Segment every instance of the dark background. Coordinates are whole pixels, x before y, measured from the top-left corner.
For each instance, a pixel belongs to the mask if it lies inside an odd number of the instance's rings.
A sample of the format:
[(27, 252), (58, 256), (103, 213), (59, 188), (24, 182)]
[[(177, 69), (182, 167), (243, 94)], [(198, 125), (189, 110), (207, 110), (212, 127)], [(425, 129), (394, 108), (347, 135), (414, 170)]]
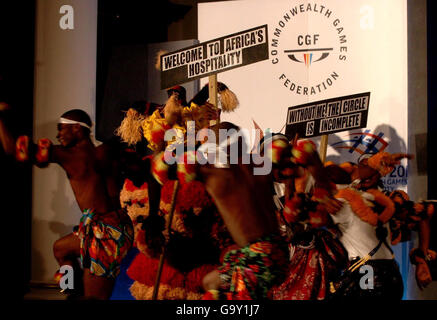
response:
[[(113, 132), (121, 121), (124, 115), (120, 112), (120, 108), (127, 108), (136, 102), (148, 100), (147, 93), (148, 81), (147, 73), (148, 49), (147, 44), (164, 42), (169, 41), (168, 30), (170, 24), (182, 19), (192, 9), (192, 5), (175, 4), (168, 1), (133, 1), (106, 0), (98, 2), (98, 26), (96, 108), (96, 138), (100, 141), (106, 141), (110, 139)], [(156, 103), (162, 103), (162, 101), (148, 101)]]
[[(31, 261), (31, 230), (32, 178), (31, 165), (21, 165), (4, 155), (2, 147), (0, 147), (0, 209), (2, 241), (1, 249), (2, 283), (5, 295), (9, 298), (22, 297), (27, 290), (30, 279)], [(6, 3), (2, 1), (0, 5), (0, 73), (2, 77), (0, 84), (1, 100), (5, 101), (13, 107), (14, 111), (9, 118), (13, 124), (11, 130), (17, 134), (25, 134), (32, 137), (33, 119), (34, 32), (35, 28), (35, 1), (26, 1), (25, 11), (22, 2)]]
[[(435, 139), (437, 138), (437, 60), (436, 62), (437, 52), (435, 41), (437, 32), (437, 25), (436, 20), (432, 13), (437, 9), (436, 1), (428, 0), (427, 3), (427, 64), (428, 68), (427, 79), (428, 86), (427, 90), (428, 98), (428, 117), (427, 158), (428, 180), (428, 199), (437, 199), (437, 166), (434, 165), (435, 161), (437, 142)], [(431, 243), (430, 247), (436, 250), (437, 248), (437, 237), (436, 233), (437, 229), (437, 213), (434, 213), (434, 217), (432, 221), (431, 229), (435, 231), (431, 235)]]

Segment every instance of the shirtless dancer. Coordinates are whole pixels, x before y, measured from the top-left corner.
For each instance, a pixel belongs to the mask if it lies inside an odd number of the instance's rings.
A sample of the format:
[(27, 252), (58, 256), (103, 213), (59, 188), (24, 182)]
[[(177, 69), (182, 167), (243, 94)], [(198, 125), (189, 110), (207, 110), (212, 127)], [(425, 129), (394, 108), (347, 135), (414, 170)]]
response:
[[(198, 167), (198, 174), (204, 183), (208, 192), (213, 198), (218, 209), (233, 239), (239, 248), (228, 252), (224, 257), (224, 263), (220, 268), (206, 275), (203, 281), (204, 288), (212, 298), (247, 299), (266, 299), (268, 291), (272, 285), (279, 281), (285, 272), (282, 267), (287, 265), (288, 249), (284, 240), (279, 237), (279, 228), (275, 212), (272, 190), (272, 175), (253, 175), (253, 164), (242, 164), (240, 156), (238, 164), (230, 164), (228, 168), (219, 168), (211, 164), (202, 165)], [(211, 128), (219, 140), (218, 129), (239, 129), (230, 123), (223, 122)]]
[[(206, 189), (212, 197), (227, 227), (239, 249), (230, 251), (225, 254), (223, 264), (219, 269), (208, 274), (203, 281), (204, 290), (208, 291), (204, 298), (253, 299), (261, 299), (272, 298), (270, 289), (276, 284), (282, 283), (289, 268), (288, 262), (289, 258), (288, 244), (285, 239), (279, 236), (279, 227), (275, 209), (273, 193), (273, 174), (254, 175), (254, 164), (242, 164), (240, 160), (238, 164), (231, 164), (226, 168), (219, 168), (213, 165), (203, 165), (198, 167), (200, 178), (206, 184)], [(298, 165), (291, 163), (292, 149), (290, 145), (281, 152), (282, 156), (278, 163), (279, 167), (287, 175), (291, 177), (298, 174), (301, 165), (307, 168), (321, 187), (328, 187), (328, 180), (317, 152), (304, 149), (300, 150), (300, 156), (293, 152), (293, 157), (299, 157)], [(224, 122), (212, 127), (217, 137), (221, 138), (217, 133), (218, 129), (239, 129), (232, 124)], [(336, 201), (325, 202), (326, 206), (338, 207)]]
[[(96, 148), (90, 138), (91, 119), (83, 110), (76, 109), (68, 111), (62, 115), (59, 121), (57, 138), (61, 145), (51, 145), (44, 142), (37, 152), (37, 165), (41, 167), (50, 163), (57, 163), (65, 170), (79, 206), (83, 213), (78, 231), (68, 235), (56, 241), (54, 245), (54, 254), (60, 266), (67, 265), (73, 266), (75, 259), (79, 256), (84, 270), (83, 275), (84, 297), (94, 299), (108, 299), (111, 294), (115, 279), (119, 271), (119, 265), (131, 246), (133, 233), (132, 225), (129, 216), (119, 209), (119, 193), (117, 184), (113, 173), (115, 168), (110, 148), (105, 143)], [(44, 151), (48, 151), (46, 163), (38, 162), (38, 154), (40, 155), (39, 159), (44, 158)], [(22, 155), (27, 153), (26, 148), (18, 148), (17, 153)], [(32, 156), (29, 152), (29, 160), (32, 160)], [(17, 141), (18, 146), (21, 141)]]

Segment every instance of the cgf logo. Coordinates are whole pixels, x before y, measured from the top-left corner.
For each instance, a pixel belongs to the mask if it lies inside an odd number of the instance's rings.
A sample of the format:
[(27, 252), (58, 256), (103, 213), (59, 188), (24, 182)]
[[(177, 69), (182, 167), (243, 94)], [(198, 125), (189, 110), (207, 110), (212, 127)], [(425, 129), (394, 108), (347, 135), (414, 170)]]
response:
[[(348, 40), (344, 23), (336, 13), (334, 9), (328, 7), (324, 4), (314, 3), (293, 5), (283, 12), (276, 26), (270, 29), (272, 33), (270, 47), (271, 62), (278, 71), (278, 79), (281, 83), (281, 87), (287, 88), (291, 94), (314, 96), (333, 87), (345, 69), (344, 65), (347, 60), (348, 50)], [(308, 72), (311, 67), (311, 77)]]
[[(313, 46), (312, 48), (300, 49), (302, 48), (291, 50), (284, 50), (284, 51), (292, 61), (300, 63), (304, 63), (308, 68), (312, 62), (317, 62), (322, 60), (328, 57), (330, 52), (334, 48), (317, 48), (316, 46), (319, 39), (320, 34), (315, 34), (311, 35), (307, 34), (308, 35), (299, 35), (297, 38), (297, 43), (300, 47), (304, 45)], [(297, 55), (303, 54), (303, 61), (298, 59)], [(313, 61), (313, 55), (318, 58)]]

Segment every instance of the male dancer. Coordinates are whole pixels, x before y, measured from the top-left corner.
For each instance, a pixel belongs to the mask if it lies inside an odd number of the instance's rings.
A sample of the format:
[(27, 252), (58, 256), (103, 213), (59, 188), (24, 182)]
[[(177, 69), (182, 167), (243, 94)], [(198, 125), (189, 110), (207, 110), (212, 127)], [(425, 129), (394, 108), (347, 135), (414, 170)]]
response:
[[(279, 237), (279, 228), (276, 217), (272, 191), (273, 180), (271, 175), (253, 175), (253, 165), (242, 164), (240, 160), (238, 164), (229, 164), (228, 168), (218, 167), (212, 164), (198, 166), (200, 178), (205, 184), (206, 189), (213, 199), (232, 237), (239, 249), (230, 251), (225, 255), (223, 266), (218, 270), (213, 271), (204, 278), (204, 288), (215, 295), (219, 291), (225, 295), (219, 298), (238, 299), (265, 299), (270, 288), (285, 271), (280, 268), (285, 266), (288, 255), (288, 251), (285, 241)], [(223, 122), (209, 129), (215, 131), (216, 137), (220, 139), (218, 129), (239, 129), (230, 123)]]
[(84, 270), (83, 276), (84, 296), (91, 299), (108, 299), (111, 294), (115, 278), (119, 271), (119, 265), (131, 246), (133, 234), (132, 224), (128, 215), (119, 209), (119, 192), (114, 173), (116, 166), (111, 148), (106, 143), (96, 148), (90, 138), (91, 119), (83, 110), (75, 109), (63, 114), (59, 120), (57, 138), (61, 145), (53, 145), (46, 139), (39, 140), (36, 153), (32, 154), (32, 145), (29, 146), (27, 137), (20, 137), (17, 141), (16, 157), (20, 160), (34, 160), (39, 167), (43, 167), (51, 163), (57, 163), (65, 170), (79, 206), (83, 213), (77, 232), (68, 235), (56, 241), (54, 245), (54, 254), (60, 266), (67, 265), (73, 266), (76, 258), (80, 257), (81, 263)]
[[(210, 164), (198, 166), (200, 178), (205, 184), (206, 189), (213, 199), (232, 237), (239, 248), (228, 252), (224, 257), (224, 263), (219, 269), (212, 272), (204, 278), (203, 284), (208, 293), (207, 297), (235, 299), (262, 299), (271, 298), (269, 290), (283, 280), (289, 266), (288, 262), (289, 254), (287, 241), (280, 236), (278, 221), (275, 211), (273, 192), (273, 177), (271, 173), (260, 175), (254, 175), (254, 164), (242, 164), (240, 156), (237, 164), (219, 165)], [(302, 160), (305, 152), (305, 165), (315, 176), (318, 181), (325, 181), (320, 160), (316, 152), (302, 150)], [(218, 144), (222, 143), (222, 138), (218, 133), (219, 129), (231, 129), (238, 130), (237, 126), (224, 122), (211, 128), (219, 139)], [(286, 151), (282, 151), (283, 158), (291, 159), (291, 145)], [(294, 165), (289, 163), (285, 164), (290, 170)], [(238, 150), (245, 150), (239, 142)]]

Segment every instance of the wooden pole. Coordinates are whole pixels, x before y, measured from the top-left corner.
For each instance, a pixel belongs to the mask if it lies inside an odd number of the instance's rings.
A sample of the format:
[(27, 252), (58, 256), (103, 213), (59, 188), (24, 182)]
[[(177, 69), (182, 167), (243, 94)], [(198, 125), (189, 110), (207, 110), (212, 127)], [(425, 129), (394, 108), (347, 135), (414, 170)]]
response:
[[(214, 74), (209, 76), (209, 102), (214, 105), (217, 110), (218, 108), (218, 91), (217, 78), (217, 74)], [(210, 120), (210, 125), (218, 124), (220, 121), (219, 114), (217, 120)]]
[[(160, 259), (156, 278), (153, 292), (152, 296), (152, 300), (157, 300), (158, 292), (159, 292), (160, 280), (164, 263), (166, 251), (167, 243), (166, 243), (160, 256)], [(170, 235), (170, 231), (175, 208), (177, 194), (178, 192), (179, 182), (180, 181), (176, 180), (174, 186), (172, 198), (171, 202), (170, 213), (168, 224), (166, 230), (167, 228), (168, 235)]]
[(324, 163), (326, 161), (326, 157), (328, 142), (328, 135), (322, 135), (320, 144), (319, 155), (322, 163)]

